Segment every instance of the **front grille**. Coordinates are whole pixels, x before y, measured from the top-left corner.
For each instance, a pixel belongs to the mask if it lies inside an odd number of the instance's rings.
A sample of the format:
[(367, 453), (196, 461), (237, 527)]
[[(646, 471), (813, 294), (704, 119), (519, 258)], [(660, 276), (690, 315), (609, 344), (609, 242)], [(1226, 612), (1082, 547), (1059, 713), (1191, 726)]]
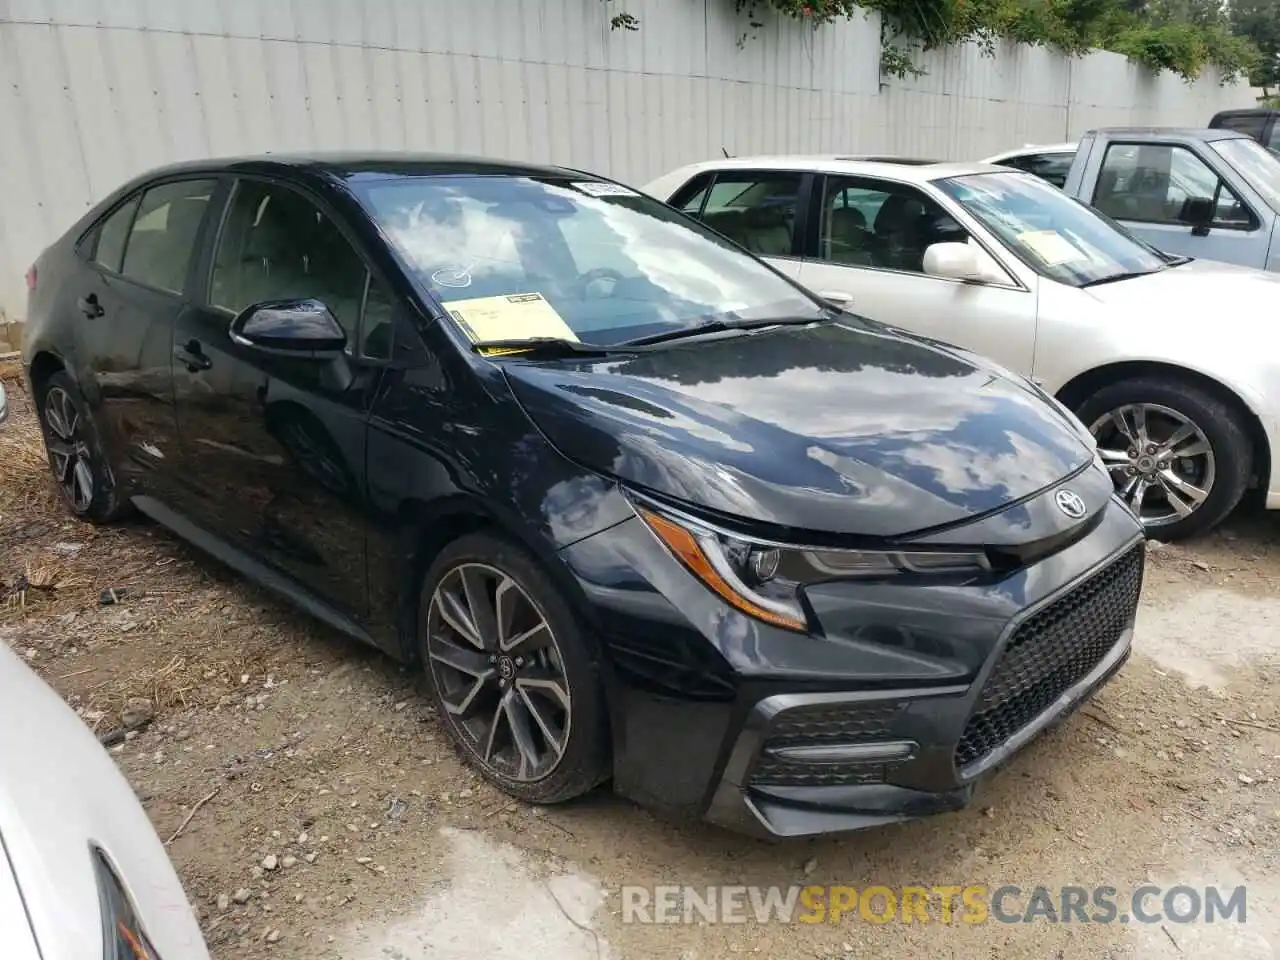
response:
[(854, 761), (830, 763), (802, 761), (770, 755), (769, 750), (788, 747), (867, 743), (892, 739), (892, 725), (904, 705), (896, 702), (882, 703), (801, 706), (779, 713), (772, 723), (764, 748), (753, 769), (750, 780), (752, 786), (827, 786), (875, 783), (884, 781), (887, 764), (883, 761)]
[(1145, 555), (1144, 545), (1139, 545), (1027, 619), (1016, 630), (984, 686), (955, 752), (956, 766), (961, 769), (987, 756), (1051, 706), (1060, 696), (1090, 673), (1112, 650), (1135, 613), (1142, 581)]

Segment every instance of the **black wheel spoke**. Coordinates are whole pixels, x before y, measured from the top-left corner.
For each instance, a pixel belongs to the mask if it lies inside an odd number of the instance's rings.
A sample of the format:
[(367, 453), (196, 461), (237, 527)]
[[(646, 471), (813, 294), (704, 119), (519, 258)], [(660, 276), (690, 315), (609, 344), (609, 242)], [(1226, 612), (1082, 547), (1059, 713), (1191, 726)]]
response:
[(555, 769), (566, 750), (571, 727), (570, 694), (554, 632), (534, 600), (514, 578), (485, 563), (463, 562), (442, 576), (432, 595), (425, 626), (427, 660), (437, 692), (453, 730), (480, 763), (502, 777), (527, 782), (543, 779)]

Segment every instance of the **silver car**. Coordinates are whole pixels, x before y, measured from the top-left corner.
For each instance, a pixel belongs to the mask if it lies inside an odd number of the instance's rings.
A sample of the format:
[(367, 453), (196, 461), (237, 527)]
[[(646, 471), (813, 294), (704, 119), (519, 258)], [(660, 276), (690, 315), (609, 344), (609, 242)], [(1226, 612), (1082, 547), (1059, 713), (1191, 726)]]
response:
[(3, 382), (0, 382), (0, 423), (2, 423), (8, 418), (8, 410), (6, 394)]
[(208, 960), (209, 955), (197, 922), (164, 847), (125, 778), (80, 718), (0, 641), (0, 957), (4, 960)]

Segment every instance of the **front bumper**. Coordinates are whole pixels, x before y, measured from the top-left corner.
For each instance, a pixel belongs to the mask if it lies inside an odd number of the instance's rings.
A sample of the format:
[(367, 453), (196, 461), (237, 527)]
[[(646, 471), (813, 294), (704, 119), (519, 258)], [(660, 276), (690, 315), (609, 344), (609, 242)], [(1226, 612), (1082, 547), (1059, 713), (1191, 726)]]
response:
[(841, 600), (840, 614), (824, 636), (796, 636), (736, 615), (664, 555), (639, 521), (624, 523), (565, 552), (606, 641), (614, 737), (616, 790), (636, 800), (754, 835), (786, 837), (859, 829), (962, 808), (978, 783), (1050, 727), (1064, 719), (1122, 666), (1128, 656), (1145, 558), (1140, 527), (1127, 510), (1112, 501), (1085, 537), (991, 585), (957, 588), (868, 586)]

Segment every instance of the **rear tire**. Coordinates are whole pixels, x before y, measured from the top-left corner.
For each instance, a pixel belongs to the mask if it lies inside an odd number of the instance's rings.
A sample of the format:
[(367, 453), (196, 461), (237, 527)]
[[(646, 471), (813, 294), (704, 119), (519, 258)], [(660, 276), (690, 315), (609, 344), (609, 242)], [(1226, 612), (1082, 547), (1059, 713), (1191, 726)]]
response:
[(564, 802), (585, 794), (608, 778), (610, 770), (610, 741), (607, 709), (597, 652), (556, 585), (533, 557), (512, 543), (486, 532), (464, 536), (443, 549), (424, 576), (419, 601), (417, 644), (440, 718), (467, 761), (504, 792), (525, 802), (541, 804)]
[(38, 387), (37, 408), (49, 462), (61, 498), (77, 518), (96, 524), (106, 524), (118, 519), (127, 512), (129, 505), (117, 488), (99, 433), (88, 404), (76, 384), (66, 372), (59, 370), (51, 375)]
[[(1148, 538), (1172, 541), (1200, 535), (1218, 525), (1237, 506), (1245, 493), (1253, 464), (1253, 449), (1241, 410), (1193, 382), (1142, 377), (1107, 385), (1081, 404), (1076, 413), (1094, 435), (1120, 493), (1140, 515)], [(1133, 505), (1141, 481), (1142, 503)]]

